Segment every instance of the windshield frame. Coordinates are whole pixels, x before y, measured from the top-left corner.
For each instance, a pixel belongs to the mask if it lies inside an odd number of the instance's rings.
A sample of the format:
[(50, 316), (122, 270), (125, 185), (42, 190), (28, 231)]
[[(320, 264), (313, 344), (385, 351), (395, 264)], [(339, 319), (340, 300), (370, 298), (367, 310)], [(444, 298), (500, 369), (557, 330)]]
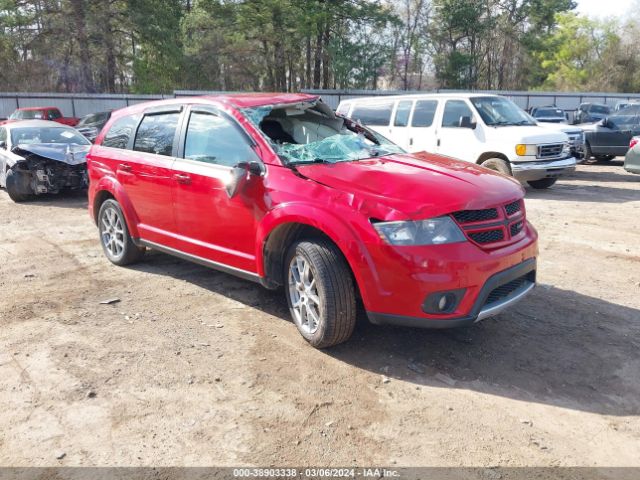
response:
[[(476, 96), (472, 96), (468, 98), (469, 103), (473, 109), (477, 114), (478, 117), (476, 121), (480, 120), (485, 126), (494, 128), (516, 126), (537, 126), (537, 121), (532, 116), (527, 113), (511, 100), (505, 97), (494, 95), (478, 95)], [(484, 100), (495, 100), (509, 104), (515, 107), (515, 111), (522, 117), (521, 122), (527, 122), (525, 123), (493, 123), (489, 121), (486, 116), (476, 103), (477, 101), (481, 101)]]

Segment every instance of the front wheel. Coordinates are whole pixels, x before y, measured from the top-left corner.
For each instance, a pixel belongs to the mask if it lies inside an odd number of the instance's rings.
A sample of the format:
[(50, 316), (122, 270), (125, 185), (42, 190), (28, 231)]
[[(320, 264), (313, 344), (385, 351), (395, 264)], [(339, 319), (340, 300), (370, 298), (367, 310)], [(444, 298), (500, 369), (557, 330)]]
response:
[(537, 189), (546, 189), (550, 187), (556, 183), (557, 179), (558, 178), (545, 178), (539, 180), (533, 181), (529, 181), (527, 182), (532, 188)]
[(112, 199), (107, 199), (101, 206), (98, 216), (98, 224), (102, 248), (107, 258), (113, 263), (120, 266), (128, 265), (139, 260), (145, 252), (144, 248), (137, 247), (134, 243), (129, 233), (123, 212), (118, 202)]
[(19, 184), (19, 180), (17, 177), (18, 174), (11, 169), (6, 171), (5, 181), (5, 185), (7, 192), (9, 196), (14, 202), (18, 203), (23, 202), (29, 199), (30, 195), (22, 193)]
[(301, 335), (315, 348), (325, 348), (344, 342), (352, 335), (356, 320), (356, 310), (355, 289), (351, 273), (345, 259), (335, 245), (323, 239), (299, 241), (290, 248), (286, 258), (285, 289), (290, 312)]

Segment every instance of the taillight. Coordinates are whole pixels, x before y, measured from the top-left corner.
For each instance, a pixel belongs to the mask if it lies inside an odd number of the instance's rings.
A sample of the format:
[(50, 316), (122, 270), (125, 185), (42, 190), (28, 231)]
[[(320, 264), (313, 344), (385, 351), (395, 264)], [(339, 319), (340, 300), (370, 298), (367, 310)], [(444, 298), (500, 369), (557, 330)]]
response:
[(631, 149), (632, 148), (637, 144), (640, 142), (640, 137), (633, 137), (630, 142), (629, 148)]

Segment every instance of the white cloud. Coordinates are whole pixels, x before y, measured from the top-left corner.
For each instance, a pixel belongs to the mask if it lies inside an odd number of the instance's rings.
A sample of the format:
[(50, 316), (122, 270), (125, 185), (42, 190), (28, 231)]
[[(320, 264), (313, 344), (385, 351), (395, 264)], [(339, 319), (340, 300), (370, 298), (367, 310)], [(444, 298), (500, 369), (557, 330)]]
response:
[(629, 12), (634, 1), (632, 0), (575, 0), (578, 5), (576, 11), (581, 14), (586, 15), (591, 17), (604, 18), (613, 16), (618, 17), (625, 15)]

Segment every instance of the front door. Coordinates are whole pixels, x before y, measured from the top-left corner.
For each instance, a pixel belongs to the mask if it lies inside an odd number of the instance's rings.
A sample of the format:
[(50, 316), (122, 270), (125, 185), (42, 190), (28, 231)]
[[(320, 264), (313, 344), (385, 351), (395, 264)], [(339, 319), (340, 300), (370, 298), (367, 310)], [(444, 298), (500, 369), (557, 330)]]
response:
[(262, 177), (254, 176), (248, 177), (242, 188), (231, 199), (227, 190), (233, 167), (242, 162), (261, 161), (254, 150), (250, 139), (233, 118), (210, 107), (192, 107), (181, 139), (179, 158), (174, 165), (174, 210), (179, 231), (180, 250), (195, 256), (248, 272), (256, 273), (257, 269), (255, 255), (255, 239), (257, 224), (265, 209), (261, 203), (265, 197)]
[(438, 133), (438, 141), (437, 152), (441, 154), (462, 160), (475, 163), (474, 152), (474, 146), (478, 144), (479, 140), (476, 135), (478, 134), (478, 129), (464, 128), (460, 126), (460, 119), (463, 117), (469, 117), (472, 121), (476, 121), (471, 108), (465, 100), (446, 100)]

